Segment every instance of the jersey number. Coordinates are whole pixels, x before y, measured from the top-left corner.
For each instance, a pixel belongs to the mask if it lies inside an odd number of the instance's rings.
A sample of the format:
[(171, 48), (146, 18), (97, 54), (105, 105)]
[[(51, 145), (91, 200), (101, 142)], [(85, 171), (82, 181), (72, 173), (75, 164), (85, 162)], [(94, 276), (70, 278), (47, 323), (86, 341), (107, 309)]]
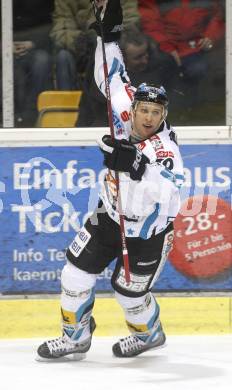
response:
[(174, 166), (173, 159), (171, 158), (168, 158), (164, 159), (157, 159), (156, 161), (159, 163), (163, 164), (167, 169), (172, 170)]

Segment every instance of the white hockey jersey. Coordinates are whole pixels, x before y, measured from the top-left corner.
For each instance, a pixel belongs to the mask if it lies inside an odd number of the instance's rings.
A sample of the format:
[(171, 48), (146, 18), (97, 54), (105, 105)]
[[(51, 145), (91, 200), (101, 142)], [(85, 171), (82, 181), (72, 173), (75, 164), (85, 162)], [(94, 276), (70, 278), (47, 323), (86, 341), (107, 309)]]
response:
[[(184, 181), (182, 160), (177, 143), (174, 130), (165, 121), (163, 130), (154, 135), (151, 138), (134, 145), (139, 149), (149, 158), (150, 163), (146, 165), (146, 169), (141, 181), (132, 181), (128, 173), (119, 173), (120, 190), (125, 227), (125, 233), (127, 237), (140, 237), (147, 240), (153, 234), (158, 234), (167, 228), (168, 224), (174, 220), (180, 208), (180, 188)], [(113, 115), (115, 139), (129, 139), (131, 131), (131, 123), (129, 114), (135, 89), (130, 86), (128, 75), (127, 75), (122, 55), (117, 43), (114, 42), (105, 44), (107, 61), (109, 73), (110, 87)], [(117, 202), (117, 192), (115, 180), (115, 172), (109, 171), (102, 186), (100, 196), (109, 215), (113, 220), (119, 223), (119, 218)], [(98, 41), (95, 58), (95, 80), (100, 90), (105, 96), (105, 87), (102, 54), (101, 37)]]

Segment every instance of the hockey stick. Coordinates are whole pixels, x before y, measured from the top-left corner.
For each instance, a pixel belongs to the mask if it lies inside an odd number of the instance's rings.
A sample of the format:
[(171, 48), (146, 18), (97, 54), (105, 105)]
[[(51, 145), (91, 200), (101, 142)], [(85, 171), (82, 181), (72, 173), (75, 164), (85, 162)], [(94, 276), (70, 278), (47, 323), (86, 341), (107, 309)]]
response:
[[(105, 47), (104, 33), (101, 19), (100, 15), (102, 11), (102, 7), (99, 7), (96, 13), (96, 18), (100, 28), (101, 38), (102, 42), (103, 64), (105, 84), (105, 89), (107, 101), (107, 106), (108, 116), (110, 131), (112, 139), (114, 139), (114, 130), (113, 119), (112, 108), (111, 97), (109, 77), (108, 67), (107, 63)], [(122, 212), (122, 204), (120, 190), (119, 173), (115, 171), (115, 176), (116, 186), (118, 198), (118, 209), (120, 225), (120, 230), (122, 246), (123, 265), (124, 265), (126, 283), (130, 283), (129, 259), (127, 246), (126, 241), (124, 219)]]

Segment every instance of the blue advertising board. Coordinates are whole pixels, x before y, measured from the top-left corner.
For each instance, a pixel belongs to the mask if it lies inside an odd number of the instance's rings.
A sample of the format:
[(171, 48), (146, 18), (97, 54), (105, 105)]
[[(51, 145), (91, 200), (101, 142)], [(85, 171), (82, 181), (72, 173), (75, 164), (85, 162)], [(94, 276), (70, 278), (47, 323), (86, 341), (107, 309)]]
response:
[[(42, 147), (5, 147), (0, 149), (0, 162), (1, 166), (0, 177), (0, 294), (60, 293), (60, 272), (65, 264), (65, 250), (87, 218), (97, 204), (99, 184), (105, 173), (101, 154), (96, 146), (50, 146)], [(201, 196), (219, 200), (220, 209), (215, 208), (212, 218), (206, 211), (193, 214), (196, 216), (183, 215), (177, 218), (177, 239), (176, 245), (153, 289), (160, 292), (187, 291), (226, 291), (232, 289), (232, 278), (231, 239), (228, 229), (231, 225), (230, 205), (231, 201), (231, 165), (232, 145), (219, 145), (181, 145), (181, 151), (184, 161), (186, 180), (181, 194), (183, 203), (189, 199), (197, 199)], [(97, 291), (112, 291), (110, 281), (114, 263), (97, 277)], [(216, 272), (201, 272), (208, 267)], [(175, 248), (182, 247), (182, 253)]]

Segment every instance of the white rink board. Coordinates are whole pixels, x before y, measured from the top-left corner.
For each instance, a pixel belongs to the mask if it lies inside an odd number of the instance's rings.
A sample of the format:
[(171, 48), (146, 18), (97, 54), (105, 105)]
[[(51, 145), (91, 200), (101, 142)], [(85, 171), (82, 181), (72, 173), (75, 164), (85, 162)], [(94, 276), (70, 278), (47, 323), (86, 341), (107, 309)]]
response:
[[(77, 128), (70, 128), (66, 129), (60, 128), (38, 128), (16, 129), (10, 128), (12, 129), (0, 129), (0, 143), (1, 147), (14, 146), (14, 147), (29, 146), (65, 146), (96, 145), (96, 140), (101, 138), (104, 134), (109, 133), (109, 128), (85, 128), (81, 129)], [(180, 144), (202, 144), (206, 143), (209, 144), (232, 143), (232, 126), (222, 126), (178, 127), (174, 127), (177, 133)]]

